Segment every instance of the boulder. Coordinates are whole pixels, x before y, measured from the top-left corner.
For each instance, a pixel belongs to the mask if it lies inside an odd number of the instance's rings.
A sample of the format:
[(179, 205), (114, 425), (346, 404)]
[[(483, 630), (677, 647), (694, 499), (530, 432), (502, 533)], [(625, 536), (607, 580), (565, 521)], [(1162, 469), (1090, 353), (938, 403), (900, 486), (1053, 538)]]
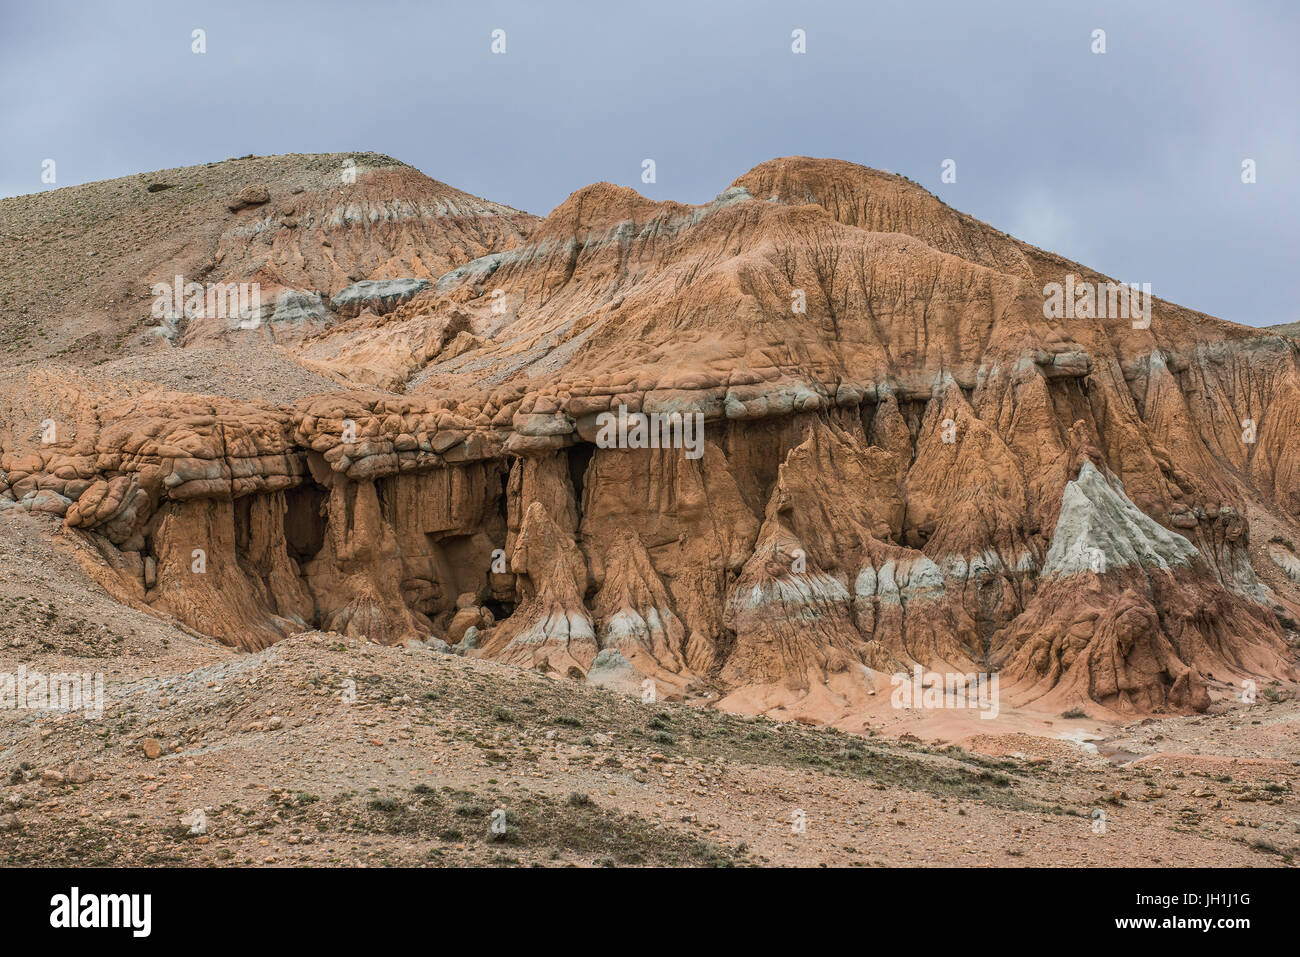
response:
[(241, 190), (227, 201), (227, 208), (233, 212), (252, 206), (262, 205), (268, 202), (270, 198), (267, 188), (262, 185), (249, 185)]

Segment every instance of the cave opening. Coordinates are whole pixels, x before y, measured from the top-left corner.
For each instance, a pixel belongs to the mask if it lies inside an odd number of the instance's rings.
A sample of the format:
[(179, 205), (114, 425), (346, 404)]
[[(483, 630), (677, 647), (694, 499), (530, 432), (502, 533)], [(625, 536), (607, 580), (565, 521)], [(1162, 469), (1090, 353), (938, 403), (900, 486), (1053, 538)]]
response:
[(458, 596), (467, 592), (479, 595), (486, 577), (487, 562), (483, 554), (484, 546), (477, 535), (450, 535), (436, 539), (439, 578), (444, 587), (444, 599), (452, 604)]
[(508, 527), (509, 517), (508, 513), (509, 501), (509, 481), (511, 469), (507, 467), (502, 469), (499, 474), (500, 482), (500, 494), (497, 499), (497, 506), (500, 517), (504, 526)]
[(396, 512), (397, 491), (395, 487), (397, 477), (390, 477), (373, 482), (381, 515), (388, 524), (395, 526), (399, 523), (399, 517)]
[(482, 602), (483, 607), (487, 608), (492, 614), (495, 621), (501, 621), (511, 616), (515, 609), (515, 602), (500, 600), (494, 598), (490, 598)]
[(585, 481), (585, 474), (592, 459), (596, 448), (594, 444), (581, 443), (570, 447), (565, 450), (569, 474), (575, 497), (575, 508), (580, 524), (582, 518)]
[(327, 497), (326, 491), (315, 483), (308, 482), (285, 491), (286, 510), (284, 521), (286, 548), (290, 557), (301, 567), (318, 553), (323, 546), (327, 521), (324, 507)]

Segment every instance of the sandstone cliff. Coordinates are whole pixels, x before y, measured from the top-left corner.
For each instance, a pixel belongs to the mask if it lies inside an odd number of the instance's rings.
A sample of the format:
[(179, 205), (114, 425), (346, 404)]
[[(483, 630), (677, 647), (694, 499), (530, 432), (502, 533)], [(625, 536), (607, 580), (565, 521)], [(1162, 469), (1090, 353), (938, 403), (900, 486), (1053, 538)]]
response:
[[(882, 675), (918, 664), (944, 671), (999, 671), (1014, 701), (1054, 708), (1093, 702), (1118, 713), (1204, 710), (1210, 693), (1252, 677), (1293, 677), (1300, 596), (1299, 346), (1287, 336), (1240, 327), (1155, 299), (1148, 324), (1124, 317), (1044, 318), (1046, 285), (1107, 279), (954, 211), (909, 180), (837, 161), (788, 158), (761, 164), (702, 207), (653, 202), (609, 183), (582, 188), (542, 221), (432, 183), (405, 167), (362, 169), (354, 184), (269, 189), (265, 204), (221, 211), (211, 275), (253, 277), (275, 293), (275, 308), (254, 326), (190, 322), (151, 343), (177, 369), (209, 350), (255, 346), (303, 378), (291, 397), (270, 403), (229, 388), (179, 392), (171, 374), (110, 377), (44, 360), (8, 374), (0, 478), (4, 506), (56, 513), (103, 558), (95, 573), (114, 594), (248, 649), (315, 626), (389, 643), (438, 636), (466, 651), (585, 680), (602, 650), (617, 651), (626, 678), (665, 694), (833, 721), (856, 711)], [(700, 414), (705, 427), (699, 449), (601, 447), (601, 413)], [(170, 262), (140, 264), (141, 280), (170, 271)]]

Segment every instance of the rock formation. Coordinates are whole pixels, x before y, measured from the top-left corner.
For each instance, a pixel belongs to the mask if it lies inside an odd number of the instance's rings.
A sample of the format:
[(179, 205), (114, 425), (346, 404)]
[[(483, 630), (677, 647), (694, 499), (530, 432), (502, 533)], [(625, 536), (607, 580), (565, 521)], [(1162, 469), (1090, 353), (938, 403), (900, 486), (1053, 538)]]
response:
[[(907, 179), (836, 161), (787, 158), (761, 164), (704, 206), (654, 202), (609, 183), (582, 188), (542, 221), (451, 189), (382, 157), (354, 167), (326, 157), (301, 174), (266, 161), (211, 201), (192, 245), (212, 244), (199, 281), (261, 283), (265, 306), (251, 324), (202, 316), (119, 330), (133, 375), (39, 354), (7, 376), (0, 414), (0, 506), (54, 513), (102, 559), (92, 570), (113, 594), (249, 650), (315, 627), (389, 643), (437, 638), (472, 653), (610, 687), (831, 720), (855, 711), (881, 675), (921, 665), (943, 671), (999, 671), (1011, 700), (1029, 707), (1069, 708), (1089, 701), (1118, 714), (1204, 710), (1211, 692), (1252, 677), (1293, 677), (1300, 591), (1299, 345), (1288, 336), (1234, 325), (1155, 299), (1148, 320), (1100, 308), (1047, 319), (1047, 287), (1100, 288), (1107, 278), (959, 214)], [(241, 349), (246, 342), (273, 358), (297, 391), (289, 401), (264, 402), (229, 384), (195, 395), (146, 363)], [(643, 417), (676, 441), (603, 441), (604, 416)], [(140, 290), (178, 268), (176, 256), (136, 266)]]

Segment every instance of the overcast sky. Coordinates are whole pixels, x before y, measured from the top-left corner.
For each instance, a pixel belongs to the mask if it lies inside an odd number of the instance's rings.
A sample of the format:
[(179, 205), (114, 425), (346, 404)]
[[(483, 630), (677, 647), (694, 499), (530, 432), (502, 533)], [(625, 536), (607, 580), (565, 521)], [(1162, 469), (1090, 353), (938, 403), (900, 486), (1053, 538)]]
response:
[[(834, 157), (906, 174), (952, 205), (1006, 231), (1129, 282), (1150, 282), (1157, 296), (1252, 326), (1300, 320), (1300, 2), (938, 2), (859, 0), (697, 0), (458, 2), (176, 1), (121, 3), (0, 0), (0, 196), (41, 191), (42, 160), (55, 159), (58, 187), (248, 154), (372, 150), (387, 153), (461, 189), (543, 215), (583, 185), (602, 179), (629, 185), (654, 198), (703, 203), (766, 158), (793, 154)], [(645, 158), (656, 160), (656, 183), (640, 181)], [(806, 54), (791, 52), (794, 29), (806, 31)], [(1245, 159), (1256, 161), (1257, 183), (1240, 181)], [(945, 159), (956, 160), (956, 183), (940, 181)], [(192, 53), (194, 29), (206, 31), (206, 54)], [(505, 30), (506, 54), (491, 52), (495, 29)], [(1105, 29), (1106, 53), (1091, 52), (1095, 29)]]

